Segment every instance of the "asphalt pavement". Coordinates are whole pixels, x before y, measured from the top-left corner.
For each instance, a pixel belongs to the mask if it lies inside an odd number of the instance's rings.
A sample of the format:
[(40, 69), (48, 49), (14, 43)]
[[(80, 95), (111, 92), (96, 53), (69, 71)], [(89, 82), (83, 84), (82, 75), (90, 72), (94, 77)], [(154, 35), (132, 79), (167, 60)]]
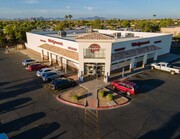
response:
[[(28, 57), (18, 52), (5, 54), (1, 49), (0, 52), (0, 131), (7, 133), (9, 137), (16, 139), (50, 139), (84, 139), (84, 109), (77, 108), (65, 105), (56, 100), (56, 98), (44, 88), (42, 81), (35, 76), (35, 72), (29, 72), (21, 65), (21, 61)], [(180, 100), (179, 102), (180, 94), (179, 92), (180, 88), (180, 75), (172, 75), (168, 73), (159, 71), (152, 71), (150, 70), (146, 72), (131, 78), (131, 80), (139, 83), (143, 90), (140, 94), (133, 98), (130, 104), (121, 108), (103, 111), (98, 111), (99, 120), (100, 139), (174, 139), (180, 139)], [(176, 63), (180, 63), (177, 60)]]

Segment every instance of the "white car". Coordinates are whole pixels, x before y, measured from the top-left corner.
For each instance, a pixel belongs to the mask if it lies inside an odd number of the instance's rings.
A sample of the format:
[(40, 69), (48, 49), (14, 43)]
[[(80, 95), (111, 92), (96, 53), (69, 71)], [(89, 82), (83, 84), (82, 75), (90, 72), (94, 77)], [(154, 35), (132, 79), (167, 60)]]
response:
[(39, 78), (40, 76), (41, 78), (42, 74), (52, 71), (52, 69), (50, 68), (44, 68), (36, 72), (36, 74)]
[(155, 69), (169, 72), (172, 74), (179, 74), (180, 72), (180, 68), (179, 67), (175, 67), (175, 66), (168, 64), (170, 63), (162, 62), (158, 62), (160, 63), (155, 63), (151, 64), (151, 69)]

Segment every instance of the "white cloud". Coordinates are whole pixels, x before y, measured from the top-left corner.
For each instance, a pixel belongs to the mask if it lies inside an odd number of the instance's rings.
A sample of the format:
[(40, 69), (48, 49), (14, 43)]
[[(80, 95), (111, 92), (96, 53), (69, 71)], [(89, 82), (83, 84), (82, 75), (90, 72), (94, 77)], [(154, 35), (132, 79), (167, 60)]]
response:
[(93, 7), (87, 6), (83, 8), (90, 11), (94, 8)]
[(40, 13), (48, 13), (48, 10), (42, 9), (38, 11), (42, 12)]
[(27, 4), (32, 4), (39, 3), (39, 0), (24, 0), (23, 2)]

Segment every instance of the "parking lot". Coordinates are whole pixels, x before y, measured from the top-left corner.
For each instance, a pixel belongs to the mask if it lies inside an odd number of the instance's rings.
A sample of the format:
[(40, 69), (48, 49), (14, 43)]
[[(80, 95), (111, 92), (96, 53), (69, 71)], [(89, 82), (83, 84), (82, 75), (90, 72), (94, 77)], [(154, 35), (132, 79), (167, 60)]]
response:
[[(0, 131), (7, 133), (9, 137), (20, 139), (30, 139), (34, 138), (39, 139), (43, 138), (64, 139), (80, 139), (84, 137), (84, 109), (69, 106), (58, 102), (54, 96), (43, 87), (44, 85), (40, 79), (36, 77), (35, 72), (29, 72), (21, 65), (21, 61), (28, 57), (18, 52), (6, 54), (2, 51), (0, 51), (0, 121)], [(132, 77), (131, 79), (139, 84), (142, 89), (142, 92), (132, 99), (130, 104), (121, 108), (104, 111), (99, 111), (99, 119), (100, 139), (116, 139), (120, 138), (125, 139), (153, 139), (157, 138), (168, 139), (176, 139), (180, 138), (180, 100), (179, 102), (180, 94), (179, 92), (180, 88), (180, 75), (172, 75), (168, 73), (159, 71), (152, 71), (150, 70)], [(176, 64), (178, 64), (177, 60)]]

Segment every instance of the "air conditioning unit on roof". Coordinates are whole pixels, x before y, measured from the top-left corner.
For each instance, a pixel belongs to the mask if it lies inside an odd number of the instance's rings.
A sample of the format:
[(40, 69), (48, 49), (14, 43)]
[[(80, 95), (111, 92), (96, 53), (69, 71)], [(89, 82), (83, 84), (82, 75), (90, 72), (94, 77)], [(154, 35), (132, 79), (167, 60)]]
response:
[(122, 38), (121, 37), (121, 33), (119, 32), (115, 32), (117, 33), (113, 33), (113, 35), (115, 38), (116, 39)]

